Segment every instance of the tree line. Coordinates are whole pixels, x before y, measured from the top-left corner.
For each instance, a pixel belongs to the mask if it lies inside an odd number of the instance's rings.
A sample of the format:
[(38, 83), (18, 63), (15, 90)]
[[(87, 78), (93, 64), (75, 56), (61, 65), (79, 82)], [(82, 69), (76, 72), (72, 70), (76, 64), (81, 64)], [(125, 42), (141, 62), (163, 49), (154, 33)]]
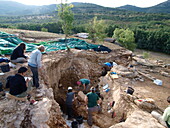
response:
[[(135, 41), (137, 48), (142, 49), (143, 49), (170, 54), (170, 28), (166, 27), (166, 22), (149, 22), (151, 23), (143, 24), (139, 24), (136, 26), (135, 27), (130, 25), (123, 26), (118, 24), (116, 25), (112, 23), (106, 25), (104, 29), (105, 31), (106, 37), (112, 37), (116, 28), (120, 28), (128, 29), (134, 32)], [(5, 28), (13, 28), (29, 30), (42, 31), (46, 31), (54, 33), (63, 33), (62, 26), (60, 21), (56, 22), (54, 22), (39, 24), (19, 24), (15, 26), (0, 24), (0, 27)], [(88, 29), (89, 23), (87, 24), (75, 24), (73, 25), (72, 34), (83, 32), (88, 32)]]
[[(102, 41), (103, 38), (108, 37), (113, 37), (125, 47), (133, 51), (137, 46), (137, 48), (150, 50), (159, 52), (170, 53), (170, 21), (169, 23), (170, 15), (168, 14), (151, 14), (127, 11), (110, 8), (106, 8), (99, 6), (93, 5), (80, 5), (76, 8), (72, 7), (63, 12), (63, 7), (62, 10), (57, 10), (58, 15), (54, 14), (38, 15), (23, 16), (11, 17), (0, 16), (0, 27), (5, 28), (13, 28), (29, 30), (41, 31), (57, 33), (66, 33), (73, 34), (83, 32), (89, 33), (89, 37), (95, 42), (98, 40)], [(72, 10), (74, 15), (74, 22), (69, 22), (73, 15), (69, 19), (69, 10)], [(68, 32), (67, 33), (68, 28), (73, 30)], [(65, 6), (67, 7), (61, 6), (66, 8), (71, 6)], [(63, 24), (64, 22), (69, 24)], [(64, 26), (68, 26), (65, 29)]]

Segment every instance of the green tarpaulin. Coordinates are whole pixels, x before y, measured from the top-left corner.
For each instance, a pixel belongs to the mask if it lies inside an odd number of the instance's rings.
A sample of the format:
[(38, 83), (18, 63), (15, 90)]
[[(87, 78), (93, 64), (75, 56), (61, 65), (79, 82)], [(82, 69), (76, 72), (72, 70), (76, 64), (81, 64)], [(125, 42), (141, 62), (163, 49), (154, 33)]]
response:
[[(24, 42), (26, 45), (26, 51), (29, 52), (30, 52), (37, 48), (35, 47), (38, 45), (44, 45), (46, 49), (46, 52), (56, 51), (59, 50), (64, 50), (68, 48), (66, 47), (72, 48), (88, 50), (86, 49), (92, 49), (96, 51), (106, 51), (110, 52), (111, 50), (106, 47), (102, 46), (103, 45), (98, 45), (90, 44), (88, 43), (83, 40), (77, 39), (75, 38), (71, 38), (66, 40), (64, 39), (60, 39), (57, 41), (52, 41), (36, 43), (32, 44)], [(23, 42), (23, 41), (14, 35), (2, 32), (0, 32), (0, 54), (11, 54), (13, 50), (19, 43)]]

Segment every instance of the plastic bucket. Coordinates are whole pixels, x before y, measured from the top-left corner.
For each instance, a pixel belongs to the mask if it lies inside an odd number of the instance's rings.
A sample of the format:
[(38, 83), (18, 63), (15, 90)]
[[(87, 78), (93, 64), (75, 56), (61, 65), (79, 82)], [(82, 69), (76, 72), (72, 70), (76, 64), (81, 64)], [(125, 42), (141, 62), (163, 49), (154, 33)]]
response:
[(132, 95), (134, 93), (134, 89), (132, 87), (128, 87), (127, 92), (127, 93)]
[(83, 117), (82, 116), (78, 116), (76, 119), (79, 124), (82, 124), (83, 122)]
[(9, 72), (10, 70), (9, 64), (4, 65), (0, 66), (3, 73), (4, 72)]
[(77, 121), (74, 121), (71, 123), (71, 127), (74, 128), (78, 128), (78, 122)]

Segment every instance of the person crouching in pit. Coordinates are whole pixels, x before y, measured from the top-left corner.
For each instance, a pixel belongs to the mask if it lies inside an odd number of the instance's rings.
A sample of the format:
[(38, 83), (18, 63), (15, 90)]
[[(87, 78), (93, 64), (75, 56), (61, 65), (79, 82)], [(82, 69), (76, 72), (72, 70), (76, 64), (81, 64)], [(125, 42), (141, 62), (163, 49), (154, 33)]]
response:
[(83, 91), (84, 94), (87, 94), (90, 88), (90, 80), (88, 79), (79, 79), (81, 80), (77, 81), (77, 85), (79, 86), (79, 90), (82, 91)]

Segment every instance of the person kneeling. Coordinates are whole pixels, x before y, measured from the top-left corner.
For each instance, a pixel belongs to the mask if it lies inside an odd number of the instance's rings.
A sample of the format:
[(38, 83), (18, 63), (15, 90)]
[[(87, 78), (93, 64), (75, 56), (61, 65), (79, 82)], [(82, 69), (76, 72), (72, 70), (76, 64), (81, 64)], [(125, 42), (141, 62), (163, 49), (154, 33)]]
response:
[(26, 81), (24, 77), (25, 76), (28, 69), (25, 67), (21, 67), (20, 69), (19, 67), (18, 73), (10, 79), (9, 85), (10, 89), (9, 93), (12, 95), (13, 95), (20, 98), (26, 97), (28, 95), (28, 91), (30, 91), (30, 87), (28, 87), (28, 82), (29, 82), (28, 78)]

